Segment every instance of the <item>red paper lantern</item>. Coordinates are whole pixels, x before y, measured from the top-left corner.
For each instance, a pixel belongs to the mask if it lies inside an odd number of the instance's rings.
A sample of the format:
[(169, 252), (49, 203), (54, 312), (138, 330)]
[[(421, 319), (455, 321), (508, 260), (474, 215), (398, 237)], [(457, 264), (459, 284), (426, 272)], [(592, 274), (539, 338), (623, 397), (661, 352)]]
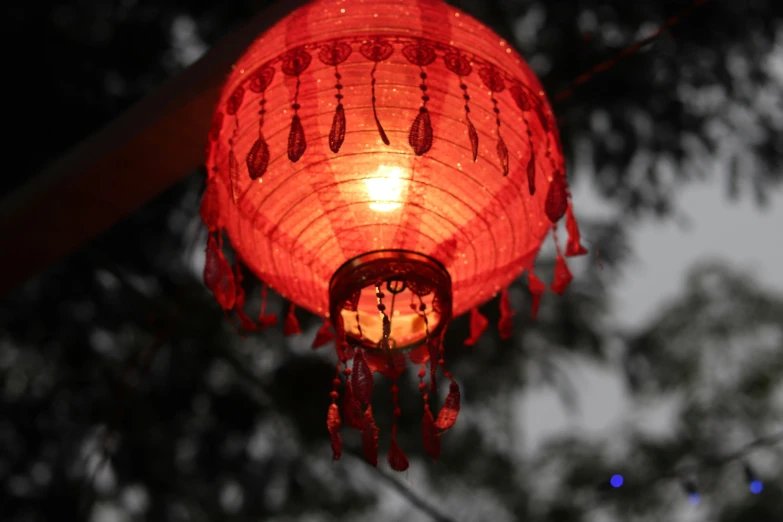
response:
[[(459, 409), (459, 388), (449, 372), (450, 391), (436, 418), (428, 406), (437, 368), (444, 365), (442, 339), (450, 317), (471, 311), (471, 346), (488, 324), (476, 307), (501, 292), (501, 337), (511, 335), (511, 313), (505, 288), (527, 269), (535, 308), (545, 287), (532, 273), (540, 243), (564, 214), (570, 237), (565, 255), (584, 254), (571, 208), (558, 129), (540, 83), (522, 58), (506, 42), (476, 20), (439, 0), (320, 0), (296, 10), (255, 41), (236, 64), (224, 88), (207, 144), (208, 183), (200, 212), (210, 232), (204, 280), (224, 309), (236, 313), (243, 328), (252, 332), (275, 321), (263, 311), (257, 324), (245, 314), (240, 263), (292, 303), (285, 321), (285, 334), (299, 333), (293, 304), (328, 319), (319, 331), (314, 346), (334, 341), (339, 360), (327, 422), (336, 459), (341, 455), (340, 423), (362, 430), (366, 460), (377, 464), (377, 430), (370, 405), (375, 372), (396, 380), (408, 360), (422, 367), (419, 372), (424, 403), (423, 434), (426, 451), (436, 460), (440, 451), (440, 435), (454, 423)], [(395, 420), (388, 460), (394, 470), (407, 469), (408, 461), (396, 441), (397, 387), (394, 383)], [(572, 278), (559, 249), (553, 290), (560, 294)], [(234, 271), (223, 253), (224, 233), (229, 239), (237, 259)], [(344, 388), (342, 413), (338, 405), (340, 383)]]

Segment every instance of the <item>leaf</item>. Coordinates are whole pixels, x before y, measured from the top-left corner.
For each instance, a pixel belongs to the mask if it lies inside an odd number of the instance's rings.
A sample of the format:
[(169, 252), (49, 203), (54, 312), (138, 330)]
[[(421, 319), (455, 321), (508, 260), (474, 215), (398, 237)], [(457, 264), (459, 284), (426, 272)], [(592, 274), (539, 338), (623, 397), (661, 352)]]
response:
[(551, 222), (555, 223), (561, 219), (565, 213), (568, 205), (566, 181), (564, 174), (560, 171), (556, 171), (550, 184), (545, 204), (545, 213)]
[(252, 180), (255, 180), (259, 178), (266, 172), (268, 165), (270, 156), (268, 146), (262, 135), (260, 135), (251, 148), (246, 160), (249, 175)]
[(362, 447), (365, 458), (369, 464), (377, 467), (378, 462), (377, 458), (378, 454), (378, 436), (379, 430), (375, 424), (372, 412), (372, 408), (369, 406), (364, 415), (364, 420), (361, 431), (362, 433)]
[(329, 137), (329, 146), (333, 153), (338, 153), (344, 141), (346, 130), (346, 123), (345, 112), (342, 104), (338, 104), (334, 115)]
[(435, 423), (436, 428), (442, 432), (452, 427), (455, 423), (459, 413), (460, 407), (460, 399), (461, 399), (459, 387), (456, 381), (452, 381), (450, 385), (450, 389), (442, 407), (438, 414), (438, 417)]
[(529, 193), (532, 197), (536, 191), (536, 168), (535, 155), (531, 152), (531, 156), (527, 166), (527, 179), (528, 183)]
[(338, 406), (333, 403), (329, 406), (327, 418), (327, 428), (331, 438), (331, 443), (333, 454), (333, 460), (339, 460), (342, 452), (342, 440), (339, 432), (341, 425), (340, 415)]
[(497, 149), (497, 153), (501, 166), (502, 175), (507, 176), (509, 172), (509, 159), (508, 150), (506, 145), (503, 139), (499, 136), (496, 149)]
[(354, 396), (352, 390), (351, 381), (346, 381), (342, 407), (343, 409), (343, 416), (347, 425), (352, 428), (359, 430), (362, 430), (363, 416), (358, 402)]
[(407, 470), (409, 466), (409, 462), (407, 457), (399, 445), (395, 437), (392, 436), (389, 452), (387, 458), (391, 469), (399, 472)]
[(306, 143), (304, 130), (298, 115), (293, 115), (288, 141), (288, 157), (293, 162), (297, 162), (305, 152), (306, 148)]
[(422, 431), (423, 445), (426, 452), (435, 462), (438, 460), (441, 450), (441, 446), (440, 435), (435, 425), (434, 419), (429, 407), (425, 405), (425, 410), (422, 422)]
[(422, 155), (429, 151), (432, 146), (433, 140), (433, 132), (429, 112), (425, 107), (421, 107), (419, 112), (410, 129), (409, 134), (409, 143), (413, 149), (416, 155)]
[(477, 132), (474, 126), (469, 118), (467, 118), (468, 134), (469, 139), (471, 144), (473, 161), (475, 162), (477, 160), (479, 139)]
[(362, 350), (357, 350), (353, 360), (353, 364), (351, 378), (352, 391), (356, 399), (363, 408), (370, 404), (373, 392), (374, 382), (372, 372), (366, 361)]

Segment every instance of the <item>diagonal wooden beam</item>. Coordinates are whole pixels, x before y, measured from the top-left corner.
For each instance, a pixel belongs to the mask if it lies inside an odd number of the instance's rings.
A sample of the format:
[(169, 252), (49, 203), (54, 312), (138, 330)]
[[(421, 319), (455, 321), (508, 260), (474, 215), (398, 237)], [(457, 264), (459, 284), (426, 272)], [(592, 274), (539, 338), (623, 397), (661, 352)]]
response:
[(258, 35), (308, 0), (278, 0), (275, 4), (259, 13), (247, 24), (229, 35), (194, 64), (162, 86), (66, 155), (47, 167), (29, 182), (0, 203), (0, 234), (4, 247), (0, 263), (0, 295), (4, 295), (29, 278), (59, 261), (203, 164), (206, 138), (222, 84), (234, 62)]

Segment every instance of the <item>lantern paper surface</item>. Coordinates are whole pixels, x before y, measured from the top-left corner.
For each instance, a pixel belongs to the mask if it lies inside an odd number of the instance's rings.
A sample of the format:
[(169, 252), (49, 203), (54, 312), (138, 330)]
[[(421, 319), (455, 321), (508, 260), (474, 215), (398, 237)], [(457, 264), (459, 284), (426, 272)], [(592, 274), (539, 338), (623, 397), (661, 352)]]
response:
[[(244, 295), (221, 252), (224, 233), (242, 264), (287, 300), (334, 322), (341, 362), (353, 359), (353, 374), (346, 370), (346, 384), (353, 394), (366, 394), (366, 370), (395, 378), (399, 373), (393, 359), (346, 341), (346, 335), (371, 340), (363, 345), (391, 350), (405, 346), (429, 346), (432, 337), (441, 337), (449, 317), (467, 312), (490, 299), (532, 266), (541, 244), (557, 220), (568, 212), (569, 254), (584, 254), (570, 207), (564, 163), (555, 120), (538, 80), (512, 47), (472, 17), (438, 0), (319, 0), (295, 11), (257, 39), (236, 64), (225, 85), (208, 140), (208, 185), (201, 212), (211, 232), (205, 279), (225, 310), (244, 304)], [(341, 419), (365, 433), (370, 454), (377, 435), (367, 394), (353, 413), (330, 408), (328, 425), (334, 441)], [(454, 422), (449, 411), (436, 420), (426, 407), (423, 430), (428, 451), (437, 453), (433, 441)], [(431, 360), (432, 379), (441, 348), (439, 344), (410, 357), (418, 364)], [(457, 416), (460, 395), (454, 380), (445, 408)], [(552, 289), (561, 293), (571, 276), (563, 262)], [(389, 457), (394, 469), (408, 467), (394, 440)], [(377, 275), (387, 269), (407, 272), (395, 284), (382, 286), (395, 278)], [(500, 333), (507, 337), (511, 312), (506, 311)], [(398, 310), (385, 309), (399, 289)], [(360, 293), (357, 281), (367, 282), (370, 290)], [(360, 274), (356, 266), (373, 267)], [(340, 285), (350, 287), (339, 298)]]

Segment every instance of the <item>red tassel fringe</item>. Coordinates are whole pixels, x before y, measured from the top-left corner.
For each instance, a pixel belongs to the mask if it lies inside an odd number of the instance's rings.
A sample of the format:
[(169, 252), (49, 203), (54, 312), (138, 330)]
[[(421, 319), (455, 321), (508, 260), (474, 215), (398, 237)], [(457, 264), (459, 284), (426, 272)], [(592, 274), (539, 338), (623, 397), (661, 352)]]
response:
[(351, 376), (351, 384), (353, 395), (364, 410), (371, 402), (373, 392), (374, 382), (372, 371), (367, 363), (362, 350), (357, 350), (353, 359), (353, 366)]
[(528, 273), (528, 285), (532, 296), (531, 317), (535, 320), (537, 316), (540, 304), (541, 298), (546, 291), (546, 287), (542, 281), (530, 270)]
[(230, 310), (235, 306), (236, 292), (235, 281), (231, 267), (224, 255), (217, 234), (210, 234), (207, 246), (204, 273), (204, 282), (208, 289), (212, 291), (218, 304), (225, 310)]
[(563, 256), (559, 254), (557, 255), (554, 276), (554, 280), (550, 287), (555, 294), (562, 295), (567, 288), (573, 277), (572, 273), (571, 273)]
[(286, 316), (284, 324), (284, 330), (283, 332), (285, 336), (297, 335), (302, 333), (300, 325), (295, 313), (296, 306), (292, 303)]
[(558, 241), (556, 228), (553, 227), (553, 235), (557, 252), (554, 274), (554, 279), (550, 287), (555, 294), (562, 295), (565, 291), (573, 278), (573, 277), (562, 254)]
[(568, 257), (580, 256), (588, 253), (587, 249), (581, 245), (580, 240), (581, 239), (578, 224), (573, 214), (572, 204), (569, 202), (566, 212), (566, 227), (569, 237), (567, 242), (565, 256)]
[(329, 320), (324, 320), (324, 322), (318, 331), (314, 339), (312, 346), (314, 350), (326, 345), (335, 340), (335, 335), (332, 330)]
[(467, 346), (473, 346), (478, 340), (487, 328), (489, 323), (486, 317), (481, 314), (477, 307), (471, 310), (470, 321), (470, 337), (463, 342)]
[(258, 322), (262, 330), (277, 325), (277, 318), (276, 314), (266, 314), (267, 296), (267, 286), (264, 284), (262, 287), (262, 296), (261, 307), (259, 315)]
[(393, 402), (393, 416), (394, 416), (389, 453), (387, 459), (391, 468), (396, 471), (405, 471), (409, 466), (409, 462), (407, 457), (399, 445), (396, 438), (397, 430), (398, 420), (401, 415), (401, 411), (398, 402), (398, 387), (396, 381), (391, 387)]
[(435, 422), (435, 427), (442, 432), (447, 430), (455, 424), (459, 413), (461, 396), (459, 387), (456, 381), (452, 380), (450, 386), (449, 392)]
[(515, 313), (511, 306), (508, 289), (507, 288), (502, 290), (499, 303), (500, 315), (498, 326), (499, 332), (501, 339), (506, 340), (512, 336), (513, 330), (513, 317)]

